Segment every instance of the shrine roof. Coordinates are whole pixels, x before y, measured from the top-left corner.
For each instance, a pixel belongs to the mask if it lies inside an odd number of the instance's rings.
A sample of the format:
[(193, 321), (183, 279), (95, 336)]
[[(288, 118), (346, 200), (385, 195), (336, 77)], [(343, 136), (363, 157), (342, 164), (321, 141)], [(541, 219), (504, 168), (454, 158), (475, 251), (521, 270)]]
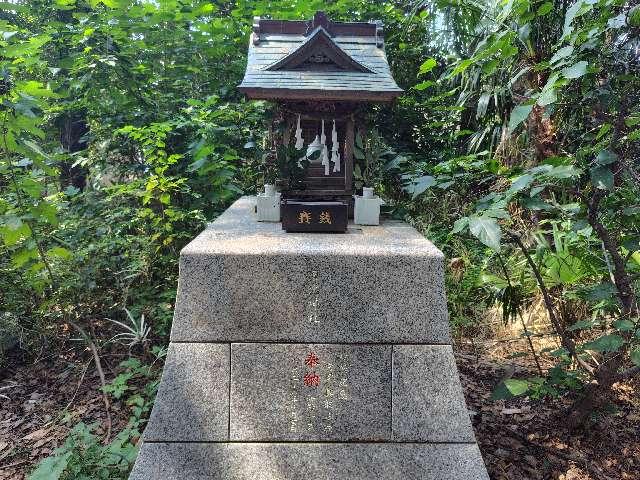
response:
[(249, 44), (247, 69), (239, 89), (252, 99), (328, 100), (391, 101), (402, 93), (392, 76), (384, 49), (384, 41), (381, 24), (377, 22), (332, 22), (322, 12), (318, 12), (311, 21), (289, 21), (269, 20), (256, 18)]

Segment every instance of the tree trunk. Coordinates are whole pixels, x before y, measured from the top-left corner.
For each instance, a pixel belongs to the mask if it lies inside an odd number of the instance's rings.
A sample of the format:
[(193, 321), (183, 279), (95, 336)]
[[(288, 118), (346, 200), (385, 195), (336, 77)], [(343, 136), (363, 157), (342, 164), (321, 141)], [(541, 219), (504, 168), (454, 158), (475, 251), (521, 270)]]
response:
[[(84, 150), (87, 145), (86, 139), (83, 137), (90, 131), (84, 116), (81, 112), (70, 112), (58, 119), (61, 145), (65, 152), (71, 154)], [(72, 158), (70, 161), (64, 161), (60, 163), (60, 181), (61, 189), (72, 186), (82, 191), (86, 185), (86, 180), (87, 172), (85, 168), (78, 166), (73, 166), (74, 162)]]

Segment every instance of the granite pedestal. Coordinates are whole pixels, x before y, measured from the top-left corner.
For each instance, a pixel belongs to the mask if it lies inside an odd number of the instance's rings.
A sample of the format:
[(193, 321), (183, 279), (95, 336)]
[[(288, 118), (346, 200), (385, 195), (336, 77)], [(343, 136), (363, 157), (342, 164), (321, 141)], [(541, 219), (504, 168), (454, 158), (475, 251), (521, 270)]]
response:
[(279, 224), (257, 223), (254, 212), (255, 198), (241, 198), (181, 252), (179, 284), (169, 350), (161, 385), (130, 480), (172, 479), (187, 480), (365, 480), (489, 480), (473, 434), (453, 356), (444, 289), (443, 254), (405, 223), (388, 221), (374, 227), (350, 227), (346, 234), (284, 234)]

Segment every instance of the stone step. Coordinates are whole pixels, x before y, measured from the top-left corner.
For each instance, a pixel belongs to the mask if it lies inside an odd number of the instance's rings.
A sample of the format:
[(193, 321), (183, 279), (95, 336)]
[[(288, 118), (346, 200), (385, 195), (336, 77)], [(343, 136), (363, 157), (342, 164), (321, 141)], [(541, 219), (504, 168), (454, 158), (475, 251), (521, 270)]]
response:
[(144, 437), (145, 441), (389, 441), (416, 442), (474, 442), (474, 437), (462, 394), (451, 346), (407, 345), (353, 345), (240, 343), (228, 344), (172, 343), (169, 348), (161, 385)]
[(142, 447), (139, 458), (129, 480), (372, 480), (488, 480), (480, 452), (476, 444), (410, 444), (368, 443), (145, 443)]

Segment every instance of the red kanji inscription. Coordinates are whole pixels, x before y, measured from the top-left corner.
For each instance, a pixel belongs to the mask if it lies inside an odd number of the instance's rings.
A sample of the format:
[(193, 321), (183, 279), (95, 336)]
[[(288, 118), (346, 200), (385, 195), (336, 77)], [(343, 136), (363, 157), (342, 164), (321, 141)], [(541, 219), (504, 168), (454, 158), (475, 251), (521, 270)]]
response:
[(304, 385), (306, 386), (315, 387), (319, 386), (320, 382), (320, 377), (314, 372), (309, 372), (311, 373), (307, 373), (304, 377)]
[(313, 368), (319, 363), (319, 359), (312, 351), (306, 358), (304, 363), (311, 368)]

